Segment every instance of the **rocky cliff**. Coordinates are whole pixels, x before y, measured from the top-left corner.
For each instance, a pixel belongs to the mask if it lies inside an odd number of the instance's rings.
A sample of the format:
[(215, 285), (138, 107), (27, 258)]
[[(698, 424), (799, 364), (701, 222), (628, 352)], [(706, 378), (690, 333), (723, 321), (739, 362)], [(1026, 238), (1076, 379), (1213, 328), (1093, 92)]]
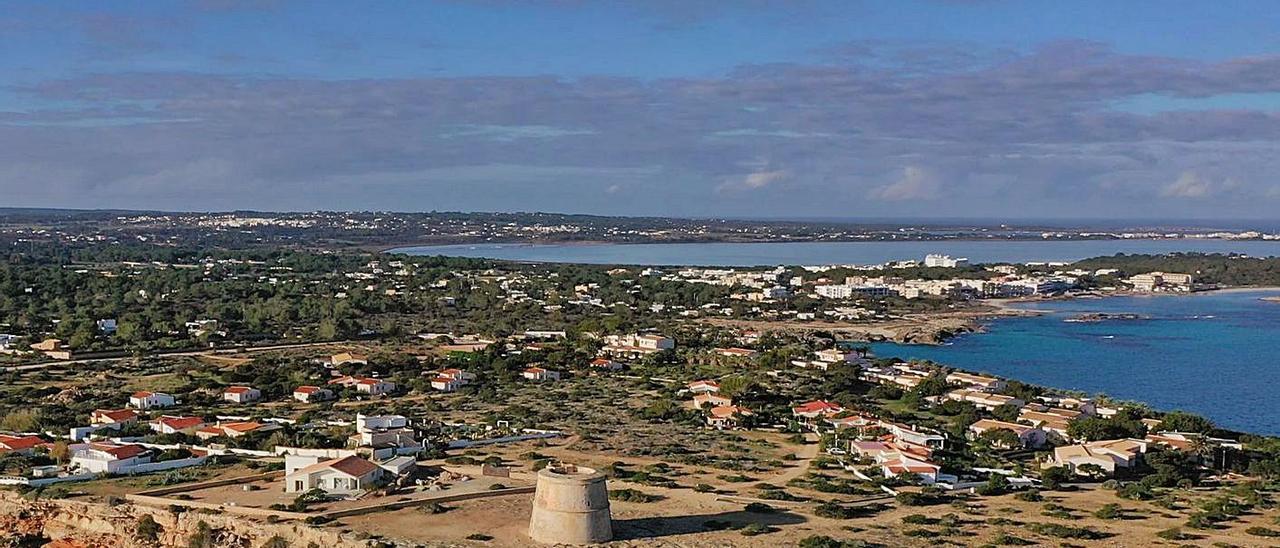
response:
[(0, 492), (0, 538), (9, 539), (13, 546), (46, 546), (62, 548), (129, 548), (188, 547), (194, 537), (207, 539), (209, 547), (256, 548), (269, 545), (277, 537), (285, 543), (277, 546), (340, 548), (367, 548), (375, 545), (369, 541), (353, 539), (339, 533), (296, 523), (269, 523), (210, 513), (194, 512), (172, 513), (166, 510), (124, 503), (112, 505), (68, 500), (28, 500), (10, 492)]

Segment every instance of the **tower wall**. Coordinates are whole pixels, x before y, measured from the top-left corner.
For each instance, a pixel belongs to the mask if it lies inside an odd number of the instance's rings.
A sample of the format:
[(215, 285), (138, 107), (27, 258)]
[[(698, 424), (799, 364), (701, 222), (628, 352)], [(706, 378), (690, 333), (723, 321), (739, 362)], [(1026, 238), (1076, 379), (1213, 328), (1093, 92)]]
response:
[(612, 529), (607, 488), (604, 474), (593, 469), (569, 465), (555, 464), (541, 470), (538, 475), (529, 530), (530, 537), (537, 542), (552, 544), (587, 544), (607, 542), (612, 539)]

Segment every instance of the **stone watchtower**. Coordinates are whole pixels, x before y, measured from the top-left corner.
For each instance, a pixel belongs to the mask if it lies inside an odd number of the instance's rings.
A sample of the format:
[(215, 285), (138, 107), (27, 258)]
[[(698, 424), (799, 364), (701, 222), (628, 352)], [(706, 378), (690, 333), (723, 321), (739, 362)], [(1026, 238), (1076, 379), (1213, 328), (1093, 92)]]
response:
[(587, 544), (607, 542), (613, 538), (608, 495), (604, 474), (593, 469), (560, 463), (553, 463), (540, 471), (538, 475), (529, 530), (530, 537), (537, 542), (552, 544)]

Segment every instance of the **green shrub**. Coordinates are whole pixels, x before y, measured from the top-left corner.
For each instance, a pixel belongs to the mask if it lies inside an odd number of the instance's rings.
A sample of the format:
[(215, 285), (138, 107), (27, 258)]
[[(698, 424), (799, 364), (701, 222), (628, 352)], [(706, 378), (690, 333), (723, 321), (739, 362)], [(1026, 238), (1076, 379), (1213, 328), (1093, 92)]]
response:
[(1096, 510), (1093, 514), (1096, 518), (1108, 520), (1122, 519), (1124, 516), (1122, 508), (1117, 504), (1113, 503), (1109, 503), (1104, 505)]
[(777, 512), (775, 508), (767, 504), (756, 502), (748, 503), (744, 508), (744, 510), (751, 513), (772, 513)]
[(933, 525), (938, 523), (939, 519), (928, 517), (922, 514), (911, 514), (901, 518), (902, 523), (906, 524), (921, 525)]
[(760, 523), (752, 523), (741, 528), (740, 533), (744, 536), (754, 536), (768, 533), (775, 532), (777, 529), (768, 525)]
[(1030, 502), (1040, 502), (1044, 500), (1039, 490), (1033, 489), (1018, 493), (1014, 496), (1016, 500)]
[(1280, 530), (1272, 529), (1260, 526), (1248, 527), (1245, 532), (1251, 535), (1262, 537), (1280, 537)]
[(1032, 523), (1027, 525), (1027, 529), (1035, 533), (1057, 538), (1064, 538), (1086, 540), (1097, 540), (1106, 538), (1111, 535), (1098, 531), (1088, 527), (1077, 527), (1069, 526), (1053, 523)]
[(649, 494), (633, 489), (610, 490), (609, 495), (610, 500), (616, 500), (624, 502), (645, 503), (653, 502), (660, 499), (661, 497)]

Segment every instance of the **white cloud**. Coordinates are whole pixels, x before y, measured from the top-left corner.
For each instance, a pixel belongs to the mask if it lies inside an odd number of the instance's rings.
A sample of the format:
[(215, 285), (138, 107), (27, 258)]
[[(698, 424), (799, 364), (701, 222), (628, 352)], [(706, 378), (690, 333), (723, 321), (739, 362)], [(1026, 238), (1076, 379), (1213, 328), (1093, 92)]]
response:
[(1214, 184), (1196, 173), (1189, 171), (1184, 171), (1175, 182), (1168, 185), (1162, 189), (1161, 195), (1165, 197), (1182, 198), (1203, 198), (1209, 196), (1214, 190)]
[(784, 170), (776, 170), (774, 171), (767, 171), (751, 173), (744, 178), (742, 182), (743, 186), (753, 189), (765, 187), (776, 182), (784, 180), (789, 177), (789, 173)]
[(737, 190), (754, 190), (764, 188), (779, 182), (787, 180), (791, 177), (791, 173), (786, 170), (764, 170), (762, 169), (748, 174), (744, 176), (732, 178), (725, 181), (717, 187), (717, 191), (723, 192)]
[(930, 200), (939, 198), (942, 193), (942, 188), (936, 177), (930, 171), (918, 166), (908, 166), (903, 169), (902, 177), (891, 183), (880, 187), (873, 191), (873, 196), (881, 200), (892, 201), (919, 200)]

